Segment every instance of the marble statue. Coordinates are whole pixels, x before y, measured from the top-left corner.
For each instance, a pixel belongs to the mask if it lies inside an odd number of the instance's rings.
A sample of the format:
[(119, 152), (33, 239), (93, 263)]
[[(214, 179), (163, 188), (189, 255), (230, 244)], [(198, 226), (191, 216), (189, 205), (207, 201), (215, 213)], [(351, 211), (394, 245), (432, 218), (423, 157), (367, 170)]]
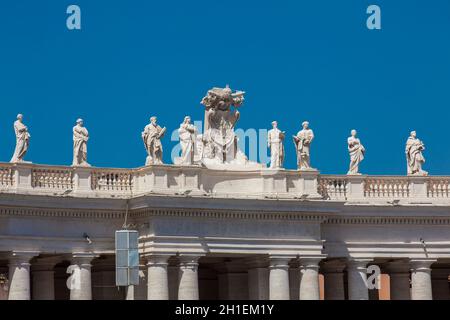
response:
[(89, 136), (88, 130), (84, 127), (84, 123), (82, 119), (77, 119), (76, 124), (73, 128), (73, 161), (72, 166), (90, 166), (87, 160), (87, 143)]
[(419, 140), (416, 136), (416, 132), (412, 131), (406, 143), (406, 147), (405, 151), (407, 160), (407, 175), (420, 175), (424, 176), (429, 174), (426, 171), (422, 170), (422, 166), (425, 162), (425, 159), (422, 153), (423, 150), (425, 150), (425, 147), (422, 141)]
[(228, 85), (224, 88), (214, 88), (208, 91), (206, 96), (201, 101), (205, 108), (205, 112), (204, 131), (202, 135), (202, 139), (203, 145), (201, 159), (202, 164), (209, 168), (222, 169), (230, 169), (234, 168), (239, 169), (262, 168), (262, 165), (249, 161), (245, 155), (238, 147), (238, 138), (235, 133), (234, 129), (236, 124), (240, 117), (240, 113), (237, 109), (243, 104), (245, 92), (239, 91), (233, 92)]
[(29, 135), (28, 128), (23, 123), (23, 115), (18, 113), (17, 119), (14, 123), (14, 129), (16, 137), (16, 145), (14, 153), (10, 162), (13, 163), (20, 162), (24, 162), (23, 159), (27, 152), (29, 147), (30, 133)]
[(364, 158), (365, 153), (365, 149), (363, 145), (361, 143), (359, 138), (357, 138), (357, 132), (355, 129), (351, 130), (351, 136), (347, 139), (348, 145), (348, 149), (350, 157), (350, 161), (349, 170), (347, 174), (350, 175), (355, 175), (360, 174), (359, 171), (359, 165), (362, 161)]
[(268, 146), (270, 150), (271, 160), (270, 164), (270, 168), (279, 168), (283, 167), (284, 155), (284, 148), (283, 143), (285, 136), (285, 132), (279, 130), (277, 126), (277, 121), (272, 121), (272, 129), (268, 131)]
[(197, 134), (197, 130), (195, 126), (191, 123), (191, 119), (188, 115), (184, 119), (183, 123), (180, 124), (180, 128), (178, 130), (180, 142), (181, 150), (181, 156), (174, 159), (175, 164), (182, 165), (191, 165), (195, 163), (194, 157), (196, 152)]
[(313, 131), (309, 127), (309, 122), (305, 120), (302, 124), (303, 129), (298, 132), (296, 136), (293, 136), (295, 147), (296, 145), (297, 157), (297, 165), (299, 170), (312, 170), (310, 163), (310, 147), (311, 143), (314, 138)]
[(163, 149), (161, 139), (164, 135), (166, 131), (166, 127), (162, 128), (157, 124), (157, 117), (153, 115), (150, 119), (150, 124), (147, 125), (142, 133), (142, 138), (148, 155), (146, 159), (146, 165), (163, 164), (162, 158), (163, 156)]

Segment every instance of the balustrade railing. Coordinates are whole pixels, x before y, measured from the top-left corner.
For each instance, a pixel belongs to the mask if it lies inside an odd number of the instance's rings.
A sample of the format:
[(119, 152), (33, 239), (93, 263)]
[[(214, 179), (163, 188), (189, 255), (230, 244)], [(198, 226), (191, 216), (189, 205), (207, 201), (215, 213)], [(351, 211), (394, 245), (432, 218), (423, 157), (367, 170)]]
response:
[(446, 177), (432, 177), (428, 180), (427, 187), (427, 196), (431, 198), (449, 198), (450, 192), (449, 190), (450, 178)]
[(110, 170), (106, 169), (104, 170), (100, 170), (94, 169), (91, 173), (91, 185), (93, 190), (108, 191), (131, 191), (133, 186), (133, 174), (132, 170)]
[[(133, 169), (127, 169), (49, 166), (29, 164), (18, 164), (0, 163), (0, 186), (1, 192), (33, 192), (45, 192), (54, 190), (71, 191), (71, 195), (81, 194), (88, 195), (90, 191), (106, 192), (114, 195), (123, 196), (153, 192), (178, 195), (187, 189), (192, 190), (198, 195), (204, 195), (210, 192), (222, 196), (241, 193), (247, 197), (254, 190), (262, 190), (264, 197), (271, 193), (277, 193), (277, 197), (295, 198), (299, 195), (314, 198), (320, 197), (325, 200), (359, 202), (364, 199), (383, 202), (392, 200), (421, 201), (425, 198), (441, 203), (450, 200), (450, 177), (430, 176), (426, 177), (404, 176), (378, 176), (322, 175), (318, 173), (312, 175), (308, 172), (309, 182), (302, 181), (305, 175), (290, 171), (283, 171), (276, 173), (275, 179), (269, 171), (262, 175), (257, 172), (235, 172), (231, 174), (229, 183), (224, 184), (227, 180), (227, 172), (217, 172), (213, 170), (189, 167), (185, 169), (180, 167), (162, 166)], [(282, 179), (284, 173), (288, 179)]]
[(33, 168), (31, 172), (31, 183), (33, 188), (61, 189), (63, 190), (72, 189), (73, 187), (73, 171), (69, 168), (60, 168), (62, 169), (54, 168)]
[(364, 193), (366, 197), (375, 198), (405, 198), (409, 197), (410, 192), (409, 187), (409, 181), (407, 177), (384, 177), (370, 176), (365, 179), (364, 184)]
[(346, 191), (348, 181), (346, 176), (320, 175), (318, 181), (318, 192), (324, 199), (335, 200), (346, 200), (346, 195), (347, 189)]
[(14, 172), (12, 166), (8, 165), (4, 165), (6, 166), (0, 166), (0, 186), (3, 187), (10, 187), (14, 185)]

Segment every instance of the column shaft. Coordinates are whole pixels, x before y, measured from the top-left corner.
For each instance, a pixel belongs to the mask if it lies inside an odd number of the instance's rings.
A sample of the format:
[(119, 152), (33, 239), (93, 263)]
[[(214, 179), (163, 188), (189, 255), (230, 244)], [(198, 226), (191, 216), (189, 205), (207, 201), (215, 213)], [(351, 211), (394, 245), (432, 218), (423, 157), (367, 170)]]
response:
[(36, 252), (13, 252), (9, 262), (9, 291), (8, 300), (30, 300), (31, 296), (30, 283), (30, 259), (39, 254)]
[(178, 300), (199, 300), (198, 272), (198, 261), (199, 257), (191, 257), (183, 256), (180, 258), (179, 273), (178, 296)]
[(300, 300), (320, 300), (319, 270), (319, 263), (322, 258), (312, 257), (304, 257), (300, 259), (300, 265), (301, 271), (299, 296)]
[(72, 262), (68, 270), (71, 274), (67, 281), (67, 284), (70, 290), (70, 300), (92, 300), (92, 296), (91, 261), (98, 256), (90, 254), (81, 253), (79, 254), (73, 254)]
[(340, 260), (331, 260), (325, 262), (322, 267), (324, 278), (324, 300), (345, 300), (345, 294), (344, 275), (345, 263)]
[(147, 290), (147, 300), (169, 300), (168, 274), (168, 260), (169, 256), (151, 256), (148, 258), (147, 267), (148, 267), (147, 274), (148, 281)]
[(32, 281), (33, 285), (32, 296), (33, 300), (55, 300), (54, 276), (55, 271), (51, 270), (32, 270)]
[(368, 300), (369, 296), (367, 282), (367, 264), (373, 260), (367, 259), (353, 259), (348, 262), (347, 266), (348, 286), (348, 296), (349, 300)]
[(411, 300), (432, 300), (432, 294), (431, 271), (431, 264), (437, 261), (436, 260), (428, 259), (412, 259), (411, 262)]
[(269, 275), (269, 300), (289, 300), (290, 296), (289, 283), (289, 267), (288, 263), (291, 258), (270, 258)]

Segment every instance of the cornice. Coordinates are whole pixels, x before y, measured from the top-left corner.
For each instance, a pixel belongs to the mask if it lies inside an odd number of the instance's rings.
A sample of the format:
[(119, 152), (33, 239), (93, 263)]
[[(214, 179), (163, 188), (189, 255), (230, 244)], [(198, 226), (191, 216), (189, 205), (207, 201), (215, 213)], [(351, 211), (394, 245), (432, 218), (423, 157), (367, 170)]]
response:
[(17, 217), (44, 217), (67, 218), (74, 218), (97, 219), (123, 219), (124, 215), (123, 211), (92, 210), (57, 209), (49, 208), (39, 208), (17, 207), (12, 208), (10, 207), (0, 207), (0, 217), (8, 217), (12, 216)]

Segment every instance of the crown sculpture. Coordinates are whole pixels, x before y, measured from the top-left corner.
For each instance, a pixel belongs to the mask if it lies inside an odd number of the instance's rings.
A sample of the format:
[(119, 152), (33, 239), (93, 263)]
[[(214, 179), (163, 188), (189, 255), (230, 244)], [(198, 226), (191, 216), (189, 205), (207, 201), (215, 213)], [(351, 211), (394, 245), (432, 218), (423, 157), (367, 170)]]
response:
[[(238, 109), (244, 102), (245, 91), (232, 91), (228, 85), (224, 88), (215, 87), (209, 90), (200, 103), (205, 107), (203, 133), (199, 134), (197, 128), (192, 124), (189, 116), (185, 117), (178, 130), (181, 149), (181, 154), (173, 160), (176, 165), (201, 165), (211, 169), (238, 170), (256, 170), (265, 168), (264, 164), (250, 161), (238, 147), (238, 138), (234, 130), (236, 124), (240, 117)], [(167, 129), (158, 125), (156, 116), (152, 116), (141, 135), (147, 152), (146, 165), (163, 165), (163, 148), (161, 140)], [(303, 121), (301, 130), (293, 138), (297, 156), (297, 168), (302, 171), (315, 170), (310, 163), (311, 144), (314, 138), (314, 134), (307, 121)], [(412, 131), (407, 141), (405, 150), (408, 175), (427, 176), (428, 172), (422, 169), (425, 159), (422, 153), (425, 148), (423, 142), (417, 138), (416, 132)], [(271, 156), (270, 169), (278, 169), (283, 168), (285, 132), (279, 129), (277, 121), (272, 121), (272, 129), (268, 131), (268, 146)], [(76, 125), (73, 129), (73, 161), (72, 166), (90, 166), (87, 160), (87, 143), (89, 136), (82, 119), (78, 119)], [(28, 131), (28, 127), (23, 124), (23, 115), (19, 114), (14, 124), (16, 139), (16, 147), (11, 162), (16, 163), (26, 162), (24, 158), (28, 150), (31, 136)], [(348, 149), (350, 159), (348, 175), (359, 175), (359, 165), (364, 159), (366, 150), (357, 136), (356, 130), (351, 130), (351, 136), (347, 139)]]

